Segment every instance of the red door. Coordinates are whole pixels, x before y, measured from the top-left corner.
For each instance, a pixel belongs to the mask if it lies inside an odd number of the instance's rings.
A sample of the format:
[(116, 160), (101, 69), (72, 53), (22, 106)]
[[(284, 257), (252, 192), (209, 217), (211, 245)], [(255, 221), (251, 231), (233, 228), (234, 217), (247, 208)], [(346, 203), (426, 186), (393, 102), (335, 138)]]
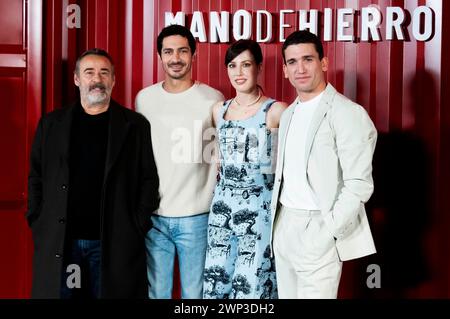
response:
[(31, 277), (31, 261), (32, 245), (29, 231), (24, 218), (26, 208), (28, 163), (28, 154), (36, 125), (41, 113), (41, 86), (42, 80), (41, 63), (42, 55), (41, 51), (42, 17), (42, 0), (0, 0), (0, 11), (2, 15), (0, 22), (0, 169), (0, 286), (0, 298), (24, 298), (29, 296)]

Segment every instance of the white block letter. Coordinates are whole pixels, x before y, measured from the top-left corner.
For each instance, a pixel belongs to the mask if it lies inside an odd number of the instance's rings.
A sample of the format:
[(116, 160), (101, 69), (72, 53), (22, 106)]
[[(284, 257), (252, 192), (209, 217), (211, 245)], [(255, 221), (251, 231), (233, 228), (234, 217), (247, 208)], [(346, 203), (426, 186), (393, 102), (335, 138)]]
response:
[[(272, 16), (268, 11), (264, 10), (258, 10), (256, 14), (257, 21), (256, 24), (256, 28), (257, 32), (256, 39), (257, 42), (270, 42), (272, 39)], [(267, 16), (266, 17), (266, 36), (263, 40), (262, 38), (262, 27), (263, 15)]]
[(361, 12), (362, 20), (362, 28), (361, 41), (369, 41), (369, 30), (373, 41), (380, 41), (381, 39), (379, 31), (379, 26), (381, 22), (381, 14), (379, 10), (375, 7), (364, 7)]
[(332, 18), (332, 9), (330, 8), (325, 8), (324, 11), (324, 41), (332, 41), (333, 19)]
[(229, 42), (229, 16), (230, 16), (229, 12), (223, 11), (220, 14), (220, 22), (219, 19), (219, 13), (214, 11), (210, 13), (210, 42), (215, 43), (219, 42), (224, 43)]
[[(413, 34), (417, 41), (425, 41), (429, 40), (432, 35), (433, 29), (433, 13), (432, 9), (426, 6), (420, 6), (414, 10), (413, 17)], [(424, 32), (420, 34), (421, 21), (421, 17), (422, 13), (424, 16)]]
[[(396, 36), (398, 40), (405, 40), (404, 34), (402, 28), (403, 27), (401, 27), (405, 20), (405, 14), (402, 8), (398, 7), (387, 7), (386, 12), (386, 39), (388, 40), (392, 40), (394, 39), (393, 32), (395, 29)], [(394, 19), (394, 15), (396, 15), (398, 19)]]
[(202, 12), (198, 11), (194, 11), (192, 18), (192, 20), (190, 30), (194, 38), (198, 38), (200, 42), (205, 42), (207, 41), (205, 27)]
[(175, 16), (174, 16), (172, 12), (165, 12), (165, 26), (168, 26), (174, 24), (185, 26), (185, 13), (183, 12), (177, 12)]
[(353, 22), (354, 13), (354, 9), (350, 8), (345, 8), (343, 9), (338, 9), (337, 16), (338, 14), (337, 21), (337, 41), (353, 41), (354, 39), (354, 31), (352, 28), (352, 34), (350, 35), (345, 35), (343, 30), (350, 27), (354, 24), (344, 20), (346, 15), (351, 15), (352, 20), (351, 21)]
[(312, 34), (318, 35), (318, 10), (310, 10), (309, 13), (309, 22), (307, 17), (308, 15), (308, 11), (306, 10), (300, 10), (299, 13), (299, 26), (300, 26), (299, 30), (304, 30), (308, 29)]
[(294, 13), (294, 11), (292, 10), (280, 10), (280, 16), (279, 35), (279, 40), (280, 42), (284, 42), (285, 41), (284, 34), (284, 29), (291, 26), (292, 25), (286, 24), (284, 23), (285, 19), (285, 17), (284, 15), (288, 13)]
[[(244, 10), (239, 10), (237, 11), (236, 11), (233, 17), (233, 35), (235, 40), (246, 39), (250, 39), (251, 35), (251, 15), (248, 11)], [(241, 20), (243, 21), (243, 25), (242, 26)]]

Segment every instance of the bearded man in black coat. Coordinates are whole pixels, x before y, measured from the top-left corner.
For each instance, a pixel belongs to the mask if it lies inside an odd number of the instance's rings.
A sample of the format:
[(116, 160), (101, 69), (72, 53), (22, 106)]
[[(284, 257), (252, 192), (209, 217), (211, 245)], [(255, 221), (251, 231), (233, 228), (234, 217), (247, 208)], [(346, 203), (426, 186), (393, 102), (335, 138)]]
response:
[(32, 298), (147, 298), (148, 294), (145, 254), (145, 235), (151, 226), (151, 213), (159, 207), (159, 182), (151, 142), (150, 124), (143, 116), (128, 109), (111, 100), (111, 93), (115, 83), (114, 66), (111, 58), (107, 52), (100, 49), (92, 49), (85, 52), (78, 58), (74, 74), (74, 81), (80, 92), (80, 101), (69, 107), (54, 111), (41, 118), (35, 136), (30, 159), (29, 192), (27, 219), (32, 231), (34, 245)]

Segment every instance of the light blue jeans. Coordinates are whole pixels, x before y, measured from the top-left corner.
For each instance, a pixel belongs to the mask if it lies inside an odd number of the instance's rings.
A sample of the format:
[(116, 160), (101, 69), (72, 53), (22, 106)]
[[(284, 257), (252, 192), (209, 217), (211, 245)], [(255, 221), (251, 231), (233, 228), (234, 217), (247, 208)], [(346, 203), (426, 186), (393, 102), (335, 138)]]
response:
[(147, 264), (147, 272), (149, 284), (149, 299), (168, 299), (172, 298), (175, 253), (178, 256), (181, 286), (181, 297), (184, 299), (201, 299), (203, 291), (203, 275), (207, 241), (208, 213), (186, 217), (165, 217), (154, 215), (152, 217), (153, 226), (146, 236)]

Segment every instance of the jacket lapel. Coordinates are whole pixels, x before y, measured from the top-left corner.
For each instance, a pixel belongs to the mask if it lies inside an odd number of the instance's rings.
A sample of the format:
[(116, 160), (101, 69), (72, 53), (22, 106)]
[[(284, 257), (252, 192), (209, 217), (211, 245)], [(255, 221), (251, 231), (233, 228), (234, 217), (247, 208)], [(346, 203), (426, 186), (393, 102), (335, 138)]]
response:
[(312, 147), (313, 142), (317, 132), (326, 114), (330, 108), (332, 99), (336, 91), (330, 84), (328, 84), (316, 110), (314, 113), (307, 135), (306, 139), (305, 152), (305, 158), (306, 172), (307, 170), (308, 162)]
[(283, 169), (284, 163), (284, 158), (285, 148), (287, 137), (287, 136), (293, 115), (294, 114), (297, 103), (297, 98), (292, 104), (292, 106), (288, 108), (285, 112), (287, 112), (286, 119), (285, 118), (286, 124), (284, 125), (280, 125), (279, 138), (280, 136), (279, 143), (279, 160), (277, 164), (278, 167), (279, 165), (279, 172), (281, 173)]
[(129, 129), (130, 123), (126, 119), (121, 109), (121, 107), (111, 100), (110, 107), (110, 118), (107, 153), (105, 169), (104, 182), (105, 182), (121, 150)]

